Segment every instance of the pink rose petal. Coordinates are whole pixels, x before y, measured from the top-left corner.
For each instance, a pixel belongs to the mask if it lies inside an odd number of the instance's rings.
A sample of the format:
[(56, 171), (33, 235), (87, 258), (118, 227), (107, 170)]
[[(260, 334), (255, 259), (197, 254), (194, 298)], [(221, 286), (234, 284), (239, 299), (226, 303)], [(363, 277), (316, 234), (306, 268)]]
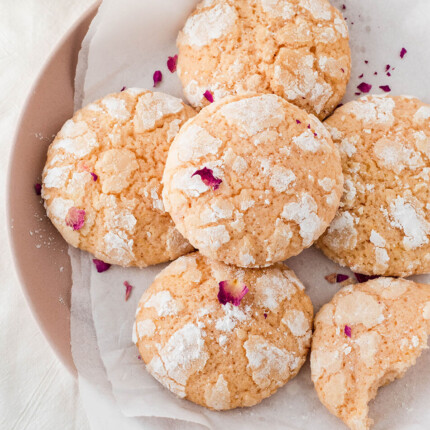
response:
[(162, 80), (162, 72), (159, 70), (158, 70), (154, 72), (153, 79), (154, 84), (153, 87), (157, 87), (158, 85)]
[(178, 55), (176, 55), (172, 57), (169, 56), (167, 62), (167, 66), (170, 72), (173, 73), (176, 71), (177, 67), (177, 65)]
[(193, 177), (197, 175), (199, 175), (204, 184), (210, 187), (214, 190), (217, 190), (222, 182), (222, 180), (218, 178), (215, 177), (212, 170), (205, 167), (204, 168), (196, 171), (192, 176)]
[(247, 294), (249, 290), (246, 285), (237, 280), (230, 281), (226, 280), (227, 281), (220, 281), (219, 286), (218, 299), (221, 304), (224, 305), (231, 302), (234, 306), (239, 306), (243, 297)]
[(351, 327), (350, 327), (347, 325), (345, 325), (344, 330), (345, 335), (350, 338), (351, 338), (351, 336), (352, 332)]
[(92, 260), (95, 266), (98, 273), (102, 273), (108, 270), (111, 266), (111, 264), (103, 262), (103, 261), (98, 259), (94, 259)]
[(39, 183), (35, 183), (34, 186), (34, 188), (36, 195), (41, 195), (42, 185)]
[(337, 283), (341, 283), (349, 279), (349, 276), (347, 275), (341, 274), (337, 274), (336, 281)]
[(384, 86), (379, 86), (379, 88), (385, 92), (390, 92), (391, 90), (390, 86), (388, 85), (382, 85)]
[(367, 275), (356, 273), (354, 273), (354, 274), (356, 278), (359, 283), (363, 283), (366, 282), (370, 280), (379, 278), (381, 276), (375, 275)]
[(357, 87), (360, 91), (364, 93), (368, 93), (371, 90), (372, 86), (373, 85), (363, 82), (362, 83), (357, 86)]
[(400, 52), (400, 58), (402, 58), (402, 60), (407, 52), (407, 50), (403, 47)]
[(214, 101), (214, 98), (212, 93), (208, 90), (202, 95), (211, 103), (215, 102)]
[(91, 175), (94, 182), (96, 182), (98, 179), (98, 175), (92, 172), (90, 172)]
[(333, 273), (326, 276), (325, 275), (325, 279), (330, 283), (333, 284), (337, 283), (341, 283), (349, 279), (349, 277), (348, 275)]
[(124, 281), (124, 283), (123, 283), (126, 288), (125, 299), (125, 301), (128, 301), (129, 298), (132, 290), (133, 286), (128, 283), (128, 281)]
[(75, 207), (71, 207), (68, 212), (65, 219), (66, 225), (73, 228), (74, 231), (79, 230), (84, 226), (85, 220), (85, 210), (82, 210)]

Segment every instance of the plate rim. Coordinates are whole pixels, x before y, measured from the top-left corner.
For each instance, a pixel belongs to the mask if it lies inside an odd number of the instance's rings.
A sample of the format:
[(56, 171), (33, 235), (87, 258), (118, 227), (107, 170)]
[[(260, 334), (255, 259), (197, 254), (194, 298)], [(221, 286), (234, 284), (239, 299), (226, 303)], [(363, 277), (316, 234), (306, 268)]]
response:
[[(8, 157), (8, 161), (6, 179), (6, 197), (5, 206), (7, 229), (7, 239), (16, 276), (25, 300), (36, 323), (47, 342), (57, 357), (71, 375), (77, 378), (77, 371), (72, 358), (71, 345), (69, 351), (64, 351), (59, 348), (55, 339), (46, 327), (46, 323), (42, 321), (39, 310), (29, 292), (30, 289), (24, 279), (24, 265), (18, 260), (17, 243), (17, 233), (14, 229), (14, 212), (12, 208), (12, 200), (16, 199), (16, 195), (13, 191), (13, 168), (20, 141), (19, 137), (21, 128), (27, 117), (29, 108), (36, 90), (57, 55), (61, 52), (64, 47), (86, 21), (89, 21), (87, 31), (89, 26), (94, 18), (102, 0), (97, 0), (92, 4), (77, 18), (66, 32), (53, 47), (36, 76), (31, 85), (21, 109), (15, 126), (10, 153)], [(79, 41), (81, 46), (83, 38)]]

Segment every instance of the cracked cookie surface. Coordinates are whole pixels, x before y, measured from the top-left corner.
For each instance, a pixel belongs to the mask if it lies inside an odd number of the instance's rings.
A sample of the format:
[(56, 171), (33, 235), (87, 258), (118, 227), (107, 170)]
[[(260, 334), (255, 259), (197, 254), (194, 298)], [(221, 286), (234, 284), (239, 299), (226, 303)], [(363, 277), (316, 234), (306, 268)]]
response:
[[(293, 272), (281, 263), (265, 269), (240, 269), (211, 260), (196, 252), (179, 258), (162, 271), (140, 300), (133, 329), (133, 338), (149, 373), (176, 395), (211, 409), (222, 410), (254, 405), (275, 392), (297, 374), (305, 361), (310, 344), (312, 329), (313, 306), (302, 285)], [(221, 304), (217, 296), (222, 282), (235, 280), (246, 285), (249, 290), (241, 300), (238, 307), (231, 303)]]
[(324, 305), (315, 317), (314, 332), (312, 341), (311, 364), (312, 379), (321, 402), (327, 407), (330, 412), (340, 418), (353, 430), (368, 430), (373, 421), (368, 418), (368, 404), (376, 395), (378, 388), (402, 377), (426, 348), (430, 327), (430, 286), (420, 284), (402, 279), (386, 278), (379, 278), (370, 281), (341, 289), (328, 304)]
[(296, 255), (309, 246), (323, 233), (335, 215), (342, 191), (343, 183), (339, 154), (327, 131), (318, 119), (275, 95), (248, 95), (228, 97), (207, 107), (184, 125), (170, 148), (163, 177), (163, 201), (178, 229), (201, 253), (216, 260), (242, 267), (263, 267)]
[(195, 114), (192, 108), (186, 105), (180, 100), (165, 94), (133, 88), (122, 92), (109, 95), (77, 111), (72, 118), (66, 122), (48, 149), (47, 161), (42, 175), (43, 181), (42, 197), (44, 198), (48, 216), (67, 242), (93, 254), (99, 259), (112, 264), (143, 267), (171, 260), (192, 250), (189, 244), (176, 229), (161, 200), (161, 180), (165, 161), (170, 144), (184, 122)]
[(430, 272), (430, 106), (412, 97), (368, 96), (342, 106), (324, 122), (340, 152), (345, 180), (344, 193), (336, 217), (325, 234), (318, 240), (318, 245), (329, 258), (357, 272), (369, 275), (406, 276)]
[(333, 111), (343, 97), (350, 74), (350, 52), (347, 27), (341, 13), (326, 0), (206, 0), (200, 3), (188, 19), (177, 40), (179, 52), (178, 71), (187, 98), (193, 107), (200, 108), (209, 103), (203, 93), (210, 91), (216, 101), (228, 95), (242, 94), (247, 92), (274, 93), (323, 119)]

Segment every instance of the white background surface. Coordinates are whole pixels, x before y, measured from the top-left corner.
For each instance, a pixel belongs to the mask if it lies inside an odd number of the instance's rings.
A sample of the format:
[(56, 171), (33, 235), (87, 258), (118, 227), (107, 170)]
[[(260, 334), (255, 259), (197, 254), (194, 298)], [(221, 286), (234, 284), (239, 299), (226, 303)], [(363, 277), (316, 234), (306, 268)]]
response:
[(80, 401), (76, 382), (54, 355), (35, 322), (25, 301), (15, 274), (7, 241), (5, 206), (7, 162), (18, 117), (31, 86), (51, 51), (62, 36), (81, 14), (92, 4), (95, 0), (0, 0), (0, 186), (0, 276), (2, 280), (0, 294), (0, 429), (19, 430), (23, 429), (40, 430), (60, 429), (65, 430), (74, 429), (85, 430), (89, 428)]

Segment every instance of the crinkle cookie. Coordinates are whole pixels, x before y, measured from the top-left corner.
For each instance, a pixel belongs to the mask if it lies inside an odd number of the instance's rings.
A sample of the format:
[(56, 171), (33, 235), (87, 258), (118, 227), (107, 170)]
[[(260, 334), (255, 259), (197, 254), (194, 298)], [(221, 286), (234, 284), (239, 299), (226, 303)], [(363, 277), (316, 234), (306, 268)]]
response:
[(348, 42), (348, 30), (341, 13), (326, 0), (206, 0), (200, 3), (188, 19), (177, 40), (179, 52), (178, 73), (183, 85), (185, 95), (194, 107), (200, 108), (209, 103), (204, 94), (208, 90), (216, 101), (227, 95), (243, 94), (247, 92), (274, 93), (323, 119), (333, 111), (343, 97), (350, 74), (350, 50)]
[(112, 264), (143, 267), (174, 259), (193, 249), (175, 228), (170, 216), (165, 211), (161, 197), (161, 178), (169, 146), (182, 124), (196, 113), (180, 100), (165, 94), (138, 89), (129, 89), (123, 92), (109, 95), (79, 110), (64, 125), (49, 148), (43, 175), (43, 195), (48, 216), (67, 242), (93, 254), (99, 259)]
[(312, 303), (294, 273), (281, 263), (266, 269), (240, 269), (210, 260), (197, 252), (177, 259), (161, 272), (140, 300), (133, 332), (133, 338), (149, 373), (168, 389), (178, 396), (211, 409), (222, 410), (254, 405), (274, 393), (298, 373), (305, 360), (310, 345), (313, 313)]
[(330, 412), (340, 418), (353, 430), (364, 430), (369, 429), (373, 421), (368, 418), (368, 404), (376, 395), (378, 388), (402, 377), (410, 366), (414, 365), (416, 360), (427, 347), (427, 341), (430, 330), (430, 286), (420, 284), (402, 279), (380, 278), (364, 283), (346, 287), (339, 291), (328, 304), (324, 305), (315, 318), (314, 333), (312, 341), (311, 366), (312, 379), (321, 402), (327, 407)]
[(323, 233), (335, 215), (342, 191), (343, 179), (338, 151), (325, 128), (318, 119), (275, 95), (249, 95), (228, 97), (205, 108), (182, 128), (171, 146), (163, 178), (163, 201), (178, 229), (201, 253), (216, 260), (242, 267), (263, 267), (296, 255), (309, 246)]
[(345, 187), (339, 211), (326, 233), (318, 240), (318, 245), (329, 258), (360, 273), (372, 275), (406, 276), (430, 272), (430, 106), (414, 98), (406, 97), (369, 96), (346, 104), (337, 110), (325, 123), (341, 153)]

